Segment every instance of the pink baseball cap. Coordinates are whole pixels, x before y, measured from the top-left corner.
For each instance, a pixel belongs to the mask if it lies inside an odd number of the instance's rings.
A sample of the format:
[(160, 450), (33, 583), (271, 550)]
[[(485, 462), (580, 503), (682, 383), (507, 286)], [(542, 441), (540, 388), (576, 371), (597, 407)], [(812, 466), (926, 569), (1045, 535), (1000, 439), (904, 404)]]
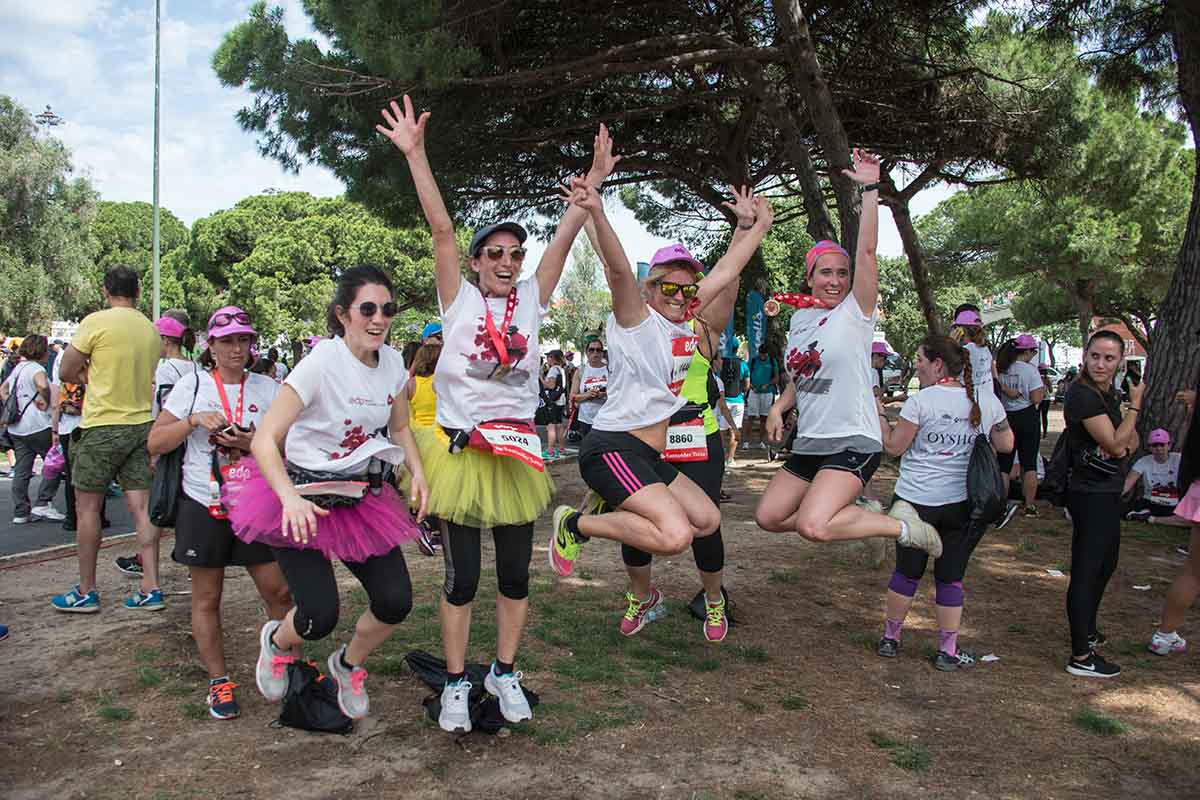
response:
[(885, 343), (880, 341), (874, 341), (871, 346), (871, 355), (877, 354), (887, 356), (892, 354)]
[(156, 329), (161, 335), (176, 338), (181, 338), (184, 336), (186, 329), (182, 323), (172, 317), (162, 316), (154, 324)]
[(698, 260), (680, 243), (677, 243), (661, 248), (655, 252), (649, 264), (651, 269), (662, 264), (673, 262), (682, 262), (695, 272), (703, 272), (706, 267)]
[(1014, 343), (1015, 349), (1020, 350), (1038, 350), (1038, 344), (1035, 338), (1028, 334), (1021, 334), (1015, 338)]
[(963, 326), (982, 326), (983, 322), (979, 314), (973, 310), (967, 309), (959, 313), (954, 320), (953, 324)]
[(811, 279), (817, 261), (820, 256), (830, 253), (841, 253), (848, 261), (850, 258), (848, 252), (840, 245), (830, 240), (820, 240), (813, 247), (809, 249), (805, 257), (807, 278)]
[(235, 306), (226, 306), (217, 311), (210, 317), (207, 336), (211, 339), (240, 334), (248, 334), (256, 337), (257, 333), (251, 324), (249, 315), (241, 309)]
[(1150, 432), (1148, 439), (1148, 445), (1156, 445), (1160, 444), (1169, 445), (1171, 440), (1169, 432), (1161, 428), (1157, 428)]

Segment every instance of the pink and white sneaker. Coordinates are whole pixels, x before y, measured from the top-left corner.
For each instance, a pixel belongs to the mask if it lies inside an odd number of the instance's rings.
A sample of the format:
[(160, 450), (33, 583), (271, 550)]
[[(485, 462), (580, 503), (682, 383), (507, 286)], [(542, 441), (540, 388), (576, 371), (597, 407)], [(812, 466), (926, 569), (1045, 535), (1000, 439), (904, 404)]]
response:
[(649, 595), (644, 601), (637, 598), (631, 593), (626, 592), (627, 608), (619, 624), (620, 632), (625, 636), (630, 636), (636, 634), (649, 622), (656, 618), (658, 609), (663, 605), (663, 596), (656, 587), (651, 587)]
[(727, 616), (725, 612), (726, 605), (724, 597), (714, 603), (705, 599), (705, 620), (703, 626), (703, 630), (706, 640), (710, 642), (721, 642), (726, 638), (729, 626)]
[(1156, 630), (1147, 648), (1151, 652), (1160, 656), (1164, 656), (1186, 652), (1187, 648), (1187, 641), (1176, 632), (1164, 634)]

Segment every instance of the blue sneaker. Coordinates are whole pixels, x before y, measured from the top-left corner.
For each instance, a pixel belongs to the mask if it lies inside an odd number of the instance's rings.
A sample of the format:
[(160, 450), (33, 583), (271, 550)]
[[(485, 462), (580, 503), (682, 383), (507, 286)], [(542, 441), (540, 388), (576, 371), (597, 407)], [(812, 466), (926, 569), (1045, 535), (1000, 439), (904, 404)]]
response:
[(210, 714), (213, 718), (223, 720), (237, 718), (240, 714), (240, 707), (234, 695), (233, 689), (238, 685), (228, 679), (215, 685), (211, 685), (207, 702), (209, 707)]
[(7, 626), (0, 624), (0, 642), (9, 637), (9, 630)]
[(85, 595), (81, 594), (77, 585), (67, 593), (52, 597), (52, 603), (55, 609), (65, 612), (80, 613), (97, 613), (100, 609), (100, 600), (99, 593), (93, 590)]
[(125, 609), (140, 609), (150, 611), (156, 611), (165, 609), (165, 603), (160, 589), (155, 588), (148, 593), (144, 593), (139, 590), (136, 592), (124, 602)]

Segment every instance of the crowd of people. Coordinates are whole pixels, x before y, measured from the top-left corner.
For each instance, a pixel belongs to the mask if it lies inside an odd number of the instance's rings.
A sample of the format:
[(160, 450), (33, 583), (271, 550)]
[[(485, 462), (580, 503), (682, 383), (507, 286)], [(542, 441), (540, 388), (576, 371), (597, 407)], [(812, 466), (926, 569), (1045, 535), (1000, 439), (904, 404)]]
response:
[[(407, 97), (385, 110), (378, 130), (403, 154), (432, 235), (439, 314), (402, 353), (387, 343), (398, 306), (388, 274), (367, 264), (342, 271), (327, 311), (328, 337), (308, 340), (308, 354), (289, 368), (272, 346), (263, 357), (254, 318), (238, 307), (222, 307), (196, 328), (176, 309), (152, 323), (137, 308), (139, 280), (129, 267), (113, 267), (104, 277), (105, 310), (86, 316), (69, 344), (53, 357), (44, 336), (26, 336), (0, 389), (13, 461), (14, 521), (51, 518), (59, 482), (67, 485), (68, 523), (77, 529), (79, 580), (51, 602), (60, 612), (95, 613), (102, 607), (96, 572), (106, 493), (118, 484), (136, 526), (137, 553), (117, 562), (141, 581), (123, 607), (148, 612), (166, 607), (159, 579), (160, 524), (175, 528), (171, 557), (191, 575), (191, 631), (209, 680), (208, 708), (218, 720), (239, 716), (236, 687), (225, 660), (221, 604), (226, 568), (245, 566), (264, 604), (254, 682), (267, 700), (281, 701), (306, 643), (333, 635), (342, 605), (332, 561), (342, 561), (364, 589), (368, 606), (325, 664), (343, 714), (356, 720), (369, 714), (366, 663), (414, 607), (404, 545), (442, 556), (446, 571), (439, 606), (445, 668), (437, 714), (441, 729), (459, 734), (472, 730), (467, 657), (485, 528), (491, 532), (496, 560), (496, 650), (482, 682), (509, 723), (533, 716), (516, 662), (527, 618), (535, 520), (549, 510), (556, 490), (547, 466), (572, 441), (588, 495), (555, 507), (547, 550), (550, 570), (570, 577), (583, 557), (605, 558), (601, 539), (618, 542), (628, 581), (619, 631), (633, 637), (662, 613), (665, 597), (654, 581), (653, 558), (692, 551), (702, 589), (701, 636), (716, 644), (730, 635), (721, 503), (728, 460), (739, 444), (780, 450), (784, 457), (753, 512), (758, 527), (820, 543), (880, 537), (895, 541), (895, 568), (886, 586), (879, 656), (898, 657), (905, 620), (932, 557), (939, 642), (932, 666), (956, 672), (976, 662), (958, 643), (970, 556), (993, 522), (973, 516), (966, 473), (982, 438), (1021, 500), (994, 522), (1004, 526), (1017, 510), (1036, 516), (1044, 406), (1052, 389), (1034, 363), (1039, 344), (1027, 334), (1005, 342), (993, 356), (977, 306), (957, 308), (951, 335), (925, 337), (916, 353), (917, 391), (904, 395), (897, 419), (886, 412), (879, 371), (891, 352), (877, 341), (879, 160), (859, 150), (845, 176), (861, 188), (862, 208), (854, 256), (833, 241), (818, 242), (805, 256), (807, 295), (779, 295), (794, 307), (781, 359), (764, 343), (746, 360), (730, 356), (720, 337), (734, 310), (741, 273), (774, 223), (769, 199), (735, 186), (727, 208), (735, 226), (727, 249), (710, 269), (679, 243), (658, 250), (638, 275), (605, 213), (599, 190), (620, 159), (603, 124), (594, 139), (592, 167), (564, 189), (564, 212), (538, 266), (524, 271), (526, 230), (511, 220), (482, 226), (462, 253), (425, 149), (427, 113), (417, 115)], [(1140, 445), (1135, 427), (1146, 385), (1132, 381), (1126, 405), (1113, 383), (1125, 352), (1121, 338), (1102, 329), (1088, 340), (1078, 377), (1064, 388), (1066, 505), (1073, 527), (1071, 578), (1066, 600), (1071, 650), (1065, 670), (1081, 677), (1112, 677), (1121, 670), (1100, 655), (1099, 606), (1118, 559), (1121, 518), (1191, 526), (1191, 551), (1148, 647), (1160, 656), (1186, 649), (1177, 629), (1200, 588), (1200, 492), (1197, 424), (1177, 454), (1165, 429), (1149, 434), (1149, 455), (1123, 466)], [(538, 333), (573, 243), (582, 230), (598, 252), (613, 302), (604, 330), (586, 338), (581, 362), (556, 349), (542, 357)], [(862, 499), (884, 453), (899, 460), (899, 477), (886, 514)], [(58, 479), (45, 479), (34, 502), (27, 497), (34, 460), (58, 447), (67, 465)], [(178, 487), (159, 488), (169, 468), (178, 469)]]

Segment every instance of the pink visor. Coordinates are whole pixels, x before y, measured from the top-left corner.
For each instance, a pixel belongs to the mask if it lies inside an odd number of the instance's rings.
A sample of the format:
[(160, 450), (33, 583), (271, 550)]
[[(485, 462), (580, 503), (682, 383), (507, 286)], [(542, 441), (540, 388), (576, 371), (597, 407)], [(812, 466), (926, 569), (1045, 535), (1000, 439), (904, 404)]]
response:
[(983, 323), (979, 314), (973, 310), (967, 309), (958, 314), (954, 320), (954, 325), (965, 326), (982, 326)]
[(222, 338), (228, 336), (240, 334), (248, 334), (256, 337), (257, 333), (250, 323), (249, 315), (241, 309), (235, 306), (226, 306), (215, 312), (210, 318), (208, 326), (208, 338)]
[(704, 271), (704, 265), (699, 261), (679, 242), (660, 249), (653, 255), (649, 265), (651, 269), (660, 265), (673, 262), (682, 262), (688, 268), (698, 273)]
[(1148, 445), (1157, 445), (1162, 444), (1169, 445), (1171, 440), (1169, 432), (1162, 428), (1158, 428), (1150, 432), (1148, 439)]
[(839, 253), (844, 256), (849, 261), (850, 256), (846, 250), (838, 244), (830, 240), (823, 240), (816, 243), (813, 247), (809, 249), (805, 257), (807, 277), (810, 281), (816, 264), (820, 256), (830, 253)]
[(872, 343), (871, 350), (872, 355), (878, 354), (879, 355), (888, 356), (892, 354), (884, 342), (876, 341)]
[(159, 318), (154, 324), (156, 329), (162, 336), (166, 336), (174, 338), (183, 338), (186, 329), (184, 325), (174, 318), (164, 316)]
[(1028, 334), (1022, 334), (1015, 338), (1014, 346), (1018, 350), (1038, 350), (1038, 344), (1035, 338)]

